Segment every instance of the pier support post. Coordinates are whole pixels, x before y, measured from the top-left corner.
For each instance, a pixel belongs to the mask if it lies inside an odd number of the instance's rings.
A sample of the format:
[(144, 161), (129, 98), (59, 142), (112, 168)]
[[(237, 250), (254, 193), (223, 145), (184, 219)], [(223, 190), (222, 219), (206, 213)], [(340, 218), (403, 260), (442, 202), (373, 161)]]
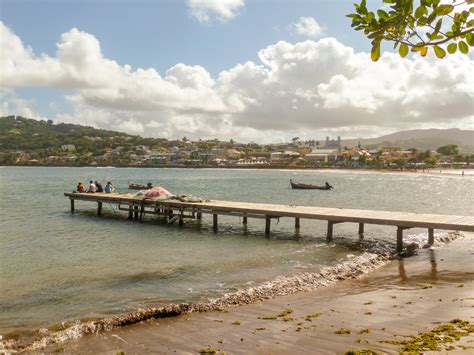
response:
[(428, 231), (428, 245), (430, 245), (430, 246), (434, 244), (434, 230), (433, 228), (429, 228)]
[(75, 201), (74, 199), (70, 199), (71, 211), (71, 213), (74, 213), (75, 207)]
[(197, 212), (196, 217), (199, 221), (200, 220), (202, 219), (202, 213), (201, 212)]
[(134, 206), (134, 220), (138, 220), (139, 217), (138, 206)]
[(213, 214), (213, 230), (216, 231), (218, 230), (218, 216), (217, 214)]
[(364, 230), (364, 223), (359, 223), (359, 226), (358, 233), (361, 238), (363, 238)]
[(402, 252), (403, 248), (403, 234), (404, 228), (399, 226), (397, 228), (397, 251), (398, 253)]
[(271, 219), (269, 216), (265, 216), (265, 235), (268, 236), (270, 235)]
[(328, 221), (327, 230), (327, 242), (331, 242), (333, 239), (333, 228), (334, 222), (332, 221)]
[(299, 229), (300, 227), (300, 218), (296, 217), (298, 218), (295, 218), (295, 229)]
[(98, 202), (97, 215), (100, 216), (101, 216), (102, 210), (102, 202)]
[(180, 210), (179, 221), (179, 225), (183, 225), (184, 223), (183, 217), (184, 213), (183, 209)]
[(128, 215), (128, 219), (131, 220), (133, 219), (133, 216), (132, 205), (129, 205), (128, 210), (129, 208)]
[(243, 224), (247, 224), (247, 216), (245, 215), (244, 214), (242, 222)]

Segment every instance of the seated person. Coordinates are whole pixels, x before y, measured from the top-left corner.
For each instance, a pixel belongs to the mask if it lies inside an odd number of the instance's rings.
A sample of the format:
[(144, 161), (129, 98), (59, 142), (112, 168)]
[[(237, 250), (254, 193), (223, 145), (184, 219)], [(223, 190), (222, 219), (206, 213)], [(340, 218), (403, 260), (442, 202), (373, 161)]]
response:
[(83, 193), (85, 191), (84, 186), (82, 183), (83, 182), (79, 182), (76, 188), (77, 192), (79, 193)]
[(93, 181), (91, 179), (89, 187), (87, 191), (87, 193), (95, 193), (97, 189), (97, 188)]
[(104, 190), (106, 194), (107, 193), (112, 193), (115, 189), (114, 185), (109, 181), (108, 181), (106, 185)]
[(100, 192), (100, 193), (104, 192), (103, 187), (98, 181), (95, 181), (96, 188), (96, 192)]

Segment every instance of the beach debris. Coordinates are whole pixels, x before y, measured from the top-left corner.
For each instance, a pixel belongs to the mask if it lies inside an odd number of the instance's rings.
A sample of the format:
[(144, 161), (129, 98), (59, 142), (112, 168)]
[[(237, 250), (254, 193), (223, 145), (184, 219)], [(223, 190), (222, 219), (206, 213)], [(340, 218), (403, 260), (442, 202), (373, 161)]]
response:
[(284, 311), (277, 315), (277, 317), (285, 317), (285, 316), (290, 314), (294, 312), (293, 311), (292, 309), (288, 309)]
[[(382, 343), (386, 343), (400, 346), (399, 351), (404, 352), (409, 352), (420, 353), (426, 351), (441, 351), (450, 349), (452, 350), (453, 343), (460, 340), (463, 337), (468, 336), (474, 333), (474, 324), (472, 324), (468, 321), (456, 318), (449, 321), (449, 323), (439, 325), (430, 331), (409, 336), (410, 340), (395, 341), (393, 340), (383, 340), (378, 342)], [(465, 345), (456, 345), (462, 349)]]
[(366, 328), (361, 330), (360, 329), (359, 334), (370, 333), (370, 329)]
[(199, 350), (199, 354), (217, 354), (217, 353), (219, 350), (214, 349), (210, 347), (207, 347), (209, 348)]
[(311, 322), (313, 318), (317, 318), (321, 316), (323, 314), (321, 313), (313, 313), (315, 314), (310, 314), (305, 317), (305, 320)]
[(340, 329), (335, 331), (335, 334), (351, 334), (352, 332), (352, 331), (348, 329), (344, 329), (342, 328)]
[(231, 324), (234, 325), (241, 325), (241, 322), (237, 320), (237, 321), (232, 322)]
[(381, 355), (382, 353), (376, 351), (371, 349), (360, 349), (356, 350), (351, 350), (347, 351), (342, 355)]

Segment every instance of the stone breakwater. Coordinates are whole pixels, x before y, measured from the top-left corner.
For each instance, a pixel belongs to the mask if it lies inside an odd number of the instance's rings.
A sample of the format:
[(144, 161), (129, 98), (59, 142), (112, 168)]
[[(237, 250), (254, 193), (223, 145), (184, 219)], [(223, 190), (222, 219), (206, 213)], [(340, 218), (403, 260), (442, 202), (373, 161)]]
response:
[[(354, 256), (349, 260), (331, 267), (326, 267), (316, 273), (305, 273), (289, 277), (280, 277), (255, 287), (251, 287), (231, 293), (225, 294), (219, 298), (211, 299), (206, 302), (171, 304), (160, 307), (152, 307), (116, 316), (88, 322), (80, 322), (63, 330), (52, 332), (46, 329), (40, 329), (35, 336), (28, 339), (13, 340), (3, 339), (0, 350), (16, 351), (40, 349), (54, 343), (60, 343), (86, 335), (106, 331), (152, 319), (170, 317), (195, 312), (202, 312), (220, 310), (230, 307), (255, 303), (281, 296), (290, 295), (299, 292), (306, 292), (334, 284), (339, 281), (359, 278), (389, 262), (395, 255), (385, 252), (380, 254), (365, 253), (359, 256)], [(438, 237), (434, 246), (441, 246), (461, 236), (460, 232), (451, 232)]]

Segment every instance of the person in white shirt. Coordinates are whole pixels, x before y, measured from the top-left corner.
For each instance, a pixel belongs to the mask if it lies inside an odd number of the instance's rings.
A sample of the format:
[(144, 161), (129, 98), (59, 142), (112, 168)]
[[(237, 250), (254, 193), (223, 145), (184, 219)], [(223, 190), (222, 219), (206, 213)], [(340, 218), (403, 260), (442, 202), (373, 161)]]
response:
[(90, 183), (87, 193), (95, 193), (97, 189), (97, 188), (94, 182), (91, 179)]

